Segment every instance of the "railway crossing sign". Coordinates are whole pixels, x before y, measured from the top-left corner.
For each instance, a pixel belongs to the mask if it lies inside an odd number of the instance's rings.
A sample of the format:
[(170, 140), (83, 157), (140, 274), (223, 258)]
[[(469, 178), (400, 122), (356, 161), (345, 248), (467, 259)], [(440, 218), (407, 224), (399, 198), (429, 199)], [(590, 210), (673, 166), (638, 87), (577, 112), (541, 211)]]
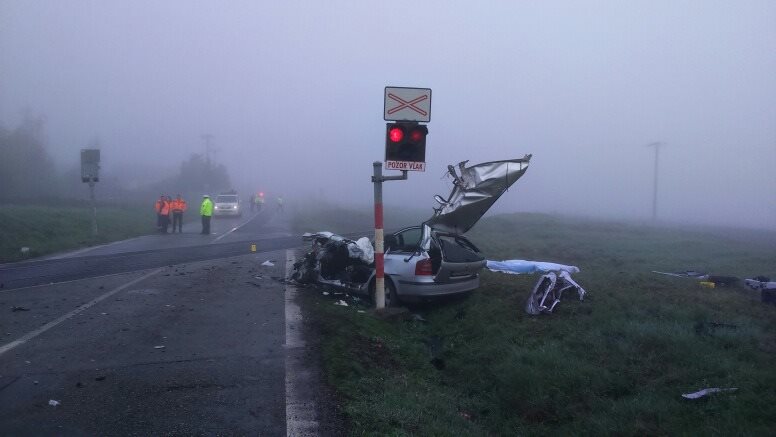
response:
[(393, 121), (430, 122), (431, 93), (431, 89), (427, 88), (385, 87), (384, 96), (384, 121)]

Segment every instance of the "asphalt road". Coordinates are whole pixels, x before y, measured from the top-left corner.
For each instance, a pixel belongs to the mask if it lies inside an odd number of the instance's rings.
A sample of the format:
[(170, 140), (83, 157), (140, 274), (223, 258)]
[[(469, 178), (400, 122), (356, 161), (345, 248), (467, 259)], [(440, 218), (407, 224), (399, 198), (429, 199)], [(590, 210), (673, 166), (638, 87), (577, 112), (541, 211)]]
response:
[(212, 219), (211, 235), (200, 235), (200, 223), (190, 223), (184, 226), (184, 232), (176, 234), (153, 234), (55, 256), (43, 259), (0, 265), (0, 290), (40, 285), (103, 275), (114, 274), (175, 264), (234, 256), (259, 251), (267, 251), (298, 247), (301, 243), (300, 238), (291, 234), (282, 215), (267, 211), (245, 217)]
[[(287, 379), (312, 392), (315, 380), (300, 382), (298, 375), (306, 375), (304, 361), (296, 360), (290, 376), (286, 361), (289, 350), (301, 357), (304, 341), (294, 340), (290, 347), (287, 336), (294, 334), (300, 315), (289, 318), (289, 301), (285, 280), (289, 251), (265, 243), (273, 241), (280, 246), (301, 246), (299, 238), (288, 235), (282, 216), (258, 215), (241, 219), (214, 220), (212, 236), (201, 236), (190, 224), (181, 235), (153, 235), (46, 260), (0, 266), (0, 278), (6, 285), (0, 292), (0, 435), (190, 435), (213, 434), (286, 435), (288, 405), (312, 405), (288, 390)], [(33, 278), (36, 271), (48, 281), (45, 285), (24, 286), (9, 276), (21, 272)], [(297, 407), (295, 416), (305, 415), (292, 428), (304, 429), (314, 417)], [(256, 253), (249, 251), (253, 241), (258, 245)], [(111, 266), (123, 272), (105, 272)], [(261, 265), (271, 259), (273, 266)]]

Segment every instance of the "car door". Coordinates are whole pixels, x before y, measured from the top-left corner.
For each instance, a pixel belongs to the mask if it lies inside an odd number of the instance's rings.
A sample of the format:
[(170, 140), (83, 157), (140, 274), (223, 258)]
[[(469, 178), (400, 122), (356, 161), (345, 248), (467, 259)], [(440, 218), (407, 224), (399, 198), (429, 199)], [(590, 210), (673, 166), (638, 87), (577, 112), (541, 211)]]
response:
[(423, 252), (420, 247), (421, 240), (423, 235), (423, 229), (419, 226), (415, 226), (406, 228), (392, 234), (386, 238), (386, 251), (384, 259), (384, 269), (386, 274), (393, 276), (408, 278), (414, 276), (415, 268), (415, 264), (412, 260), (404, 261), (409, 258), (413, 258), (417, 259)]

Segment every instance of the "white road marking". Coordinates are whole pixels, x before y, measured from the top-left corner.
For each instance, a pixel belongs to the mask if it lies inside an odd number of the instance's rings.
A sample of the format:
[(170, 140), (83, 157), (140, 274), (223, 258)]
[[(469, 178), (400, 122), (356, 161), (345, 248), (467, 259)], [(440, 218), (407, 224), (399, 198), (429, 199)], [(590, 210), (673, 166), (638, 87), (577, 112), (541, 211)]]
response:
[(158, 268), (142, 276), (124, 284), (80, 306), (66, 314), (44, 325), (39, 328), (24, 335), (18, 339), (0, 347), (0, 355), (1, 355), (49, 330), (107, 298), (162, 271), (162, 268)]
[(128, 274), (134, 271), (130, 271), (128, 272), (121, 272), (102, 275), (92, 276), (76, 279), (64, 281), (46, 283), (15, 288), (5, 289), (0, 290), (0, 294), (3, 293), (8, 293), (15, 292), (21, 290), (58, 285), (81, 281), (89, 279), (95, 279)]
[[(302, 316), (300, 307), (293, 301), (297, 291), (295, 286), (286, 283), (285, 292), (285, 321), (286, 341), (284, 346), (286, 350), (285, 369), (286, 393), (286, 422), (287, 436), (318, 436), (317, 406), (314, 399), (309, 396), (310, 388), (311, 373), (306, 369), (304, 358), (305, 341), (302, 336)], [(286, 250), (286, 278), (290, 277), (295, 259), (294, 250)]]
[(245, 225), (250, 222), (257, 217), (259, 213), (257, 212), (247, 220), (243, 223), (235, 227), (221, 235), (212, 240), (211, 243), (214, 243), (227, 236)]
[(115, 245), (120, 243), (124, 243), (135, 240), (145, 237), (143, 236), (137, 236), (139, 237), (128, 238), (130, 239), (121, 240), (99, 245), (84, 248), (74, 251), (52, 256), (44, 257), (35, 260), (52, 260), (68, 258), (87, 252)]

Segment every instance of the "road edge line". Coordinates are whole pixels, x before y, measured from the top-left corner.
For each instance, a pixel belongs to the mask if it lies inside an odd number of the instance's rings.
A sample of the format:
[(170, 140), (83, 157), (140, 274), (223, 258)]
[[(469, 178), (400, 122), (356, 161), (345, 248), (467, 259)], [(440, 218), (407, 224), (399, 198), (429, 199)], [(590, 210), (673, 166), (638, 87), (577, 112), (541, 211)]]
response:
[[(285, 377), (286, 399), (286, 435), (290, 437), (309, 436), (319, 436), (319, 430), (318, 421), (316, 417), (318, 409), (314, 398), (306, 395), (310, 392), (309, 385), (313, 375), (307, 368), (304, 358), (306, 344), (302, 335), (303, 319), (300, 306), (295, 302), (297, 291), (295, 286), (286, 282), (285, 287)], [(294, 249), (286, 249), (286, 279), (290, 278), (295, 258)]]
[(21, 345), (78, 314), (113, 295), (162, 271), (164, 268), (158, 268), (142, 276), (124, 284), (86, 303), (33, 331), (29, 332), (18, 339), (4, 345), (0, 346), (0, 356), (9, 351)]

